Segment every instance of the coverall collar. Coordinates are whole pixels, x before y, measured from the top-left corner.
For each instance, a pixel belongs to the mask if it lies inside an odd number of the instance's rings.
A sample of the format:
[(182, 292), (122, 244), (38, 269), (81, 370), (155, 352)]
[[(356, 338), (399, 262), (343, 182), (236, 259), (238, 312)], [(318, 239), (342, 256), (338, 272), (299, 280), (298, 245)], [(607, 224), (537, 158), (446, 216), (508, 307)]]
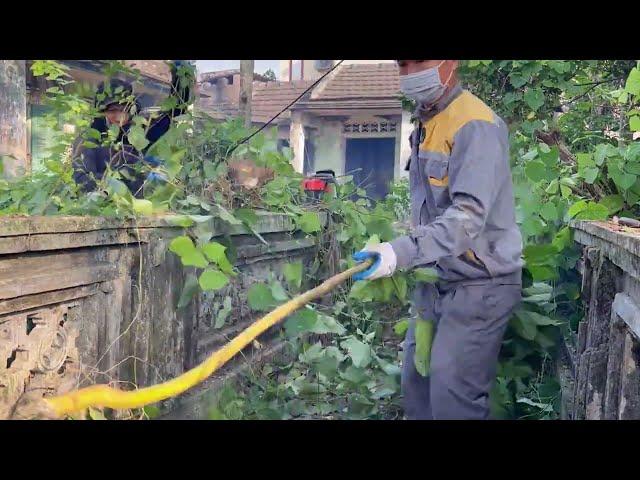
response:
[(416, 109), (415, 115), (422, 121), (428, 120), (447, 108), (451, 102), (461, 94), (463, 90), (461, 85), (458, 83), (432, 106), (427, 107), (423, 105), (419, 105)]

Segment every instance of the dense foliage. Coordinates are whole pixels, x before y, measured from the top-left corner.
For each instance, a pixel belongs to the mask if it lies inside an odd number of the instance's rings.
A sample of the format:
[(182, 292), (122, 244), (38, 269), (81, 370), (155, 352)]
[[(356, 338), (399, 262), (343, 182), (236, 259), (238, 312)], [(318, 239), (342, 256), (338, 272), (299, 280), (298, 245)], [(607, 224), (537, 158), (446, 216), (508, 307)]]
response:
[[(578, 258), (567, 223), (572, 219), (602, 219), (615, 214), (636, 215), (640, 198), (640, 145), (635, 132), (640, 131), (640, 71), (634, 61), (489, 61), (464, 61), (460, 73), (465, 84), (506, 120), (510, 128), (517, 215), (525, 243), (525, 301), (512, 320), (501, 351), (498, 379), (492, 395), (493, 413), (502, 418), (556, 418), (559, 407), (559, 388), (550, 368), (559, 334), (570, 339), (582, 314), (579, 302), (578, 276), (574, 268)], [(273, 274), (268, 284), (256, 284), (249, 290), (249, 306), (257, 312), (267, 311), (310, 286), (316, 277), (351, 265), (350, 255), (368, 242), (389, 241), (402, 230), (409, 199), (406, 181), (395, 184), (385, 200), (374, 205), (352, 178), (342, 179), (335, 195), (312, 208), (304, 205), (299, 176), (291, 167), (289, 150), (278, 150), (274, 133), (259, 134), (242, 144), (251, 132), (238, 121), (219, 123), (188, 113), (177, 119), (170, 130), (149, 152), (165, 161), (161, 167), (140, 167), (163, 174), (167, 181), (146, 185), (144, 198), (134, 198), (121, 181), (123, 172), (109, 171), (96, 193), (80, 195), (72, 179), (69, 150), (74, 138), (61, 124), (73, 124), (88, 142), (114, 145), (115, 131), (99, 136), (88, 127), (95, 112), (89, 90), (70, 81), (64, 66), (54, 61), (35, 61), (31, 70), (51, 82), (46, 101), (55, 108), (49, 120), (60, 132), (42, 169), (17, 180), (0, 180), (0, 214), (40, 215), (77, 214), (131, 217), (167, 212), (177, 213), (173, 221), (186, 230), (169, 247), (194, 272), (187, 278), (177, 309), (185, 306), (200, 288), (218, 296), (214, 326), (221, 329), (234, 305), (222, 292), (234, 275), (234, 247), (229, 238), (213, 238), (212, 220), (253, 228), (261, 209), (291, 215), (299, 229), (318, 238), (319, 253), (315, 263), (306, 269), (296, 262)], [(400, 272), (392, 278), (344, 286), (329, 302), (309, 306), (287, 319), (282, 334), (287, 343), (287, 359), (252, 369), (244, 378), (220, 391), (212, 401), (211, 418), (399, 418), (402, 414), (399, 402), (400, 344), (406, 330), (411, 285), (416, 281), (434, 281), (433, 271), (424, 269), (410, 273)], [(233, 159), (247, 160), (276, 174), (257, 188), (234, 188), (228, 167)], [(428, 335), (419, 335), (415, 362), (421, 372), (428, 374)], [(136, 114), (131, 141), (142, 143), (150, 121)], [(113, 75), (128, 70), (118, 62), (110, 62), (106, 74)], [(193, 78), (187, 68), (180, 72), (186, 82)]]

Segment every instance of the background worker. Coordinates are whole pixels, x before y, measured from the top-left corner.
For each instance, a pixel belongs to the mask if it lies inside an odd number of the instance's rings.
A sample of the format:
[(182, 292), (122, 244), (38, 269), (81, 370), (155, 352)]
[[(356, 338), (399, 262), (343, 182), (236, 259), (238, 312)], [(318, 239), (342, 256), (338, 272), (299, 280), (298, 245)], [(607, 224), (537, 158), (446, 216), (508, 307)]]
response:
[[(142, 160), (153, 167), (158, 166), (159, 161), (152, 157), (146, 157), (146, 153), (170, 128), (173, 118), (185, 112), (191, 99), (195, 74), (191, 66), (179, 60), (171, 61), (172, 86), (171, 94), (176, 100), (174, 108), (164, 112), (158, 118), (148, 119), (151, 123), (146, 132), (147, 146), (139, 152), (130, 142), (128, 136), (133, 116), (141, 114), (141, 107), (133, 92), (133, 86), (129, 81), (114, 79), (100, 85), (96, 93), (94, 104), (99, 113), (94, 119), (90, 127), (105, 136), (110, 126), (114, 125), (118, 126), (118, 138), (110, 145), (99, 145), (88, 147), (84, 145), (85, 137), (78, 138), (74, 146), (73, 156), (74, 179), (84, 192), (95, 190), (98, 182), (102, 179), (107, 168), (121, 172), (123, 181), (135, 197), (142, 197), (142, 187), (148, 176), (142, 172)], [(186, 82), (182, 82), (178, 72), (181, 67), (187, 68)]]

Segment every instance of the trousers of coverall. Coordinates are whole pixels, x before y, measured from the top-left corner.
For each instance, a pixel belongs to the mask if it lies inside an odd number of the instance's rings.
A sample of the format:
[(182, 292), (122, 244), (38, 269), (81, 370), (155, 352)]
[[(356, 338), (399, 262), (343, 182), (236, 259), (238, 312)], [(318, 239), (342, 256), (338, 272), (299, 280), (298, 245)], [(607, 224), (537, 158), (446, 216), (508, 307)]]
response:
[[(404, 356), (402, 374), (402, 391), (406, 418), (413, 420), (479, 420), (490, 419), (489, 394), (495, 380), (500, 347), (509, 319), (521, 300), (521, 283), (512, 279), (509, 283), (497, 278), (474, 284), (451, 284), (445, 287), (428, 284), (419, 284), (414, 292), (414, 310), (404, 344)], [(415, 335), (415, 317), (434, 321), (434, 333), (429, 374), (424, 378), (415, 368), (414, 355), (416, 346)]]

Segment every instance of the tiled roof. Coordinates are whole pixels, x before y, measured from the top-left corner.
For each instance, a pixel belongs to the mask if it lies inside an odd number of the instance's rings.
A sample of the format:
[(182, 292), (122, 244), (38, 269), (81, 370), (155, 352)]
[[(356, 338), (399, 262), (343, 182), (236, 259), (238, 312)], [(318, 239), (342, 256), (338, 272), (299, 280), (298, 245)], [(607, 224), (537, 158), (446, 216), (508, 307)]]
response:
[[(220, 78), (241, 74), (239, 69), (230, 69), (228, 70), (224, 70), (208, 72), (204, 72), (199, 75), (199, 83), (212, 82)], [(263, 75), (254, 72), (254, 81), (263, 81), (265, 82), (269, 80)]]
[(171, 83), (171, 72), (166, 60), (124, 60), (125, 65), (138, 70), (144, 75), (166, 83)]
[(356, 99), (397, 98), (399, 93), (399, 72), (396, 63), (383, 63), (379, 64), (354, 64), (341, 66), (334, 77), (330, 79), (324, 87), (318, 89), (318, 95), (311, 101), (320, 100), (345, 100)]
[[(254, 83), (252, 94), (252, 121), (256, 123), (265, 123), (273, 117), (303, 93), (314, 81), (295, 81), (293, 82), (282, 82)], [(234, 102), (215, 103), (212, 99), (207, 99), (201, 98), (199, 101), (199, 108), (212, 117), (220, 119), (238, 116), (238, 104)], [(279, 118), (273, 122), (277, 124), (280, 121), (289, 117), (289, 111), (282, 114)]]
[[(253, 84), (252, 107), (252, 118), (254, 122), (264, 123), (270, 119), (305, 91), (309, 86), (313, 84), (313, 81), (296, 81), (292, 82), (271, 82), (264, 84)], [(288, 118), (288, 112), (285, 112), (281, 117)]]

